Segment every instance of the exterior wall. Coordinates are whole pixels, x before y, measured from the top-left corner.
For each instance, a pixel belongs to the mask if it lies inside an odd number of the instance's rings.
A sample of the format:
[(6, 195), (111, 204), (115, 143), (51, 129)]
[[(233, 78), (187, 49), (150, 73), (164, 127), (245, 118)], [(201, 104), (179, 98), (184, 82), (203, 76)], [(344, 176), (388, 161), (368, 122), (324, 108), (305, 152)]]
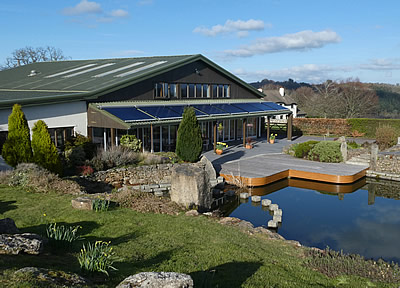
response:
[[(28, 126), (32, 129), (36, 121), (41, 120), (45, 121), (49, 128), (68, 127), (74, 127), (74, 131), (87, 137), (87, 112), (86, 103), (82, 101), (77, 102), (54, 104), (35, 106), (21, 107), (28, 121)], [(0, 110), (0, 131), (8, 131), (8, 116), (11, 114), (12, 108)]]
[[(205, 63), (201, 61), (198, 61), (159, 75), (152, 78), (116, 91), (97, 98), (95, 102), (99, 102), (137, 100), (154, 100), (154, 89), (155, 83), (165, 82), (170, 83), (178, 83), (226, 84), (230, 84), (230, 99), (260, 99), (254, 93), (227, 78), (222, 74), (210, 67)], [(195, 73), (195, 68), (200, 72), (199, 74)], [(156, 99), (160, 101), (166, 101), (163, 99)], [(189, 100), (194, 98), (184, 98)], [(218, 99), (227, 99), (225, 98), (215, 98)], [(214, 98), (206, 98), (210, 100)]]

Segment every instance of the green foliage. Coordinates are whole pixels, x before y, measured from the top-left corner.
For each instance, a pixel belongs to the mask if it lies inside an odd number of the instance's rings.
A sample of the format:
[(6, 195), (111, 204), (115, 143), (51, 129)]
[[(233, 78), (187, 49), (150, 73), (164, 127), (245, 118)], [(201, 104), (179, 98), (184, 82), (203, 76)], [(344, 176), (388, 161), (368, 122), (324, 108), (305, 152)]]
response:
[(350, 149), (357, 149), (361, 147), (359, 144), (354, 141), (348, 141), (347, 143), (347, 147)]
[(57, 149), (52, 141), (48, 131), (48, 128), (45, 122), (39, 119), (35, 124), (32, 130), (33, 131), (32, 138), (32, 142), (33, 158), (35, 163), (44, 168), (52, 172), (60, 175), (62, 171), (62, 167), (61, 163)]
[(120, 146), (116, 146), (105, 151), (103, 150), (98, 153), (90, 162), (90, 164), (95, 170), (100, 171), (105, 169), (109, 169), (115, 167), (137, 164), (141, 160), (140, 153), (135, 152), (130, 149)]
[(310, 160), (324, 162), (338, 163), (343, 161), (342, 155), (340, 149), (341, 144), (340, 142), (332, 141), (320, 141), (319, 143), (315, 144), (313, 148), (309, 151), (308, 157)]
[(376, 141), (380, 149), (383, 150), (388, 148), (396, 144), (397, 136), (395, 135), (399, 135), (393, 127), (388, 125), (383, 125), (376, 128)]
[(330, 277), (337, 277), (343, 275), (355, 275), (369, 279), (373, 281), (380, 281), (390, 283), (400, 282), (400, 268), (397, 264), (393, 263), (390, 264), (382, 260), (375, 261), (373, 260), (365, 260), (362, 256), (354, 254), (346, 254), (341, 251), (339, 252), (332, 250), (328, 247), (322, 251), (314, 250), (309, 249), (308, 254), (309, 258), (306, 265)]
[(32, 162), (33, 158), (30, 137), (30, 131), (28, 123), (22, 110), (20, 104), (14, 104), (12, 111), (8, 119), (8, 137), (6, 141), (3, 146), (2, 156), (6, 163), (15, 168), (19, 163), (28, 163)]
[(80, 147), (84, 150), (85, 159), (91, 159), (95, 156), (97, 149), (96, 145), (92, 142), (90, 138), (84, 136), (79, 134), (75, 135), (77, 136), (74, 136), (68, 140), (65, 144), (65, 151), (72, 150), (72, 152), (75, 148)]
[(57, 247), (65, 247), (69, 246), (75, 241), (80, 239), (80, 237), (77, 232), (79, 231), (77, 230), (83, 227), (79, 226), (71, 226), (57, 225), (57, 223), (52, 223), (47, 225), (46, 230), (47, 237), (52, 244)]
[(124, 147), (126, 147), (134, 151), (135, 152), (140, 152), (141, 150), (142, 143), (140, 139), (137, 139), (135, 135), (123, 135), (120, 140), (120, 145)]
[(305, 142), (296, 144), (294, 148), (294, 156), (298, 158), (305, 158), (307, 157), (309, 152), (319, 141), (310, 140), (310, 141)]
[(95, 212), (103, 212), (108, 211), (110, 205), (110, 201), (105, 199), (97, 198), (95, 199), (94, 199), (92, 203), (92, 207)]
[(393, 127), (395, 130), (397, 135), (400, 135), (400, 119), (375, 119), (359, 118), (355, 118), (353, 119), (347, 119), (347, 122), (351, 125), (351, 129), (352, 131), (357, 130), (358, 132), (365, 133), (364, 136), (368, 138), (376, 138), (376, 134), (377, 128), (381, 126), (386, 125)]
[(118, 270), (112, 266), (115, 260), (115, 255), (113, 251), (112, 252), (113, 248), (109, 246), (110, 242), (97, 241), (94, 243), (89, 243), (85, 246), (84, 244), (78, 257), (78, 259), (81, 269), (87, 272), (100, 272), (109, 275), (108, 270)]
[(178, 132), (176, 148), (176, 153), (183, 161), (188, 162), (196, 162), (199, 158), (202, 151), (202, 143), (201, 130), (196, 117), (195, 112), (193, 107), (189, 107), (184, 109), (183, 117), (178, 129)]

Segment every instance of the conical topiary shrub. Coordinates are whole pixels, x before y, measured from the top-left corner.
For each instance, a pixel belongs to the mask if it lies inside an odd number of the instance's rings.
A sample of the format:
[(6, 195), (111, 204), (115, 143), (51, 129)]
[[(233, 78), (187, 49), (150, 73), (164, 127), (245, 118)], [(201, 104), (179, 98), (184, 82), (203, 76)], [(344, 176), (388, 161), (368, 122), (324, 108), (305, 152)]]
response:
[(33, 158), (35, 163), (44, 168), (52, 172), (60, 175), (62, 171), (62, 167), (61, 163), (57, 149), (51, 139), (50, 135), (48, 131), (48, 127), (43, 120), (38, 120), (35, 124), (32, 130), (33, 131), (32, 138), (32, 142)]
[(195, 108), (189, 107), (184, 109), (183, 117), (178, 129), (178, 132), (176, 148), (176, 153), (183, 161), (188, 162), (196, 162), (199, 158), (202, 151), (202, 141), (201, 130), (196, 117), (194, 109)]
[(8, 137), (3, 146), (2, 156), (6, 163), (15, 168), (19, 163), (28, 163), (32, 162), (33, 158), (30, 137), (30, 131), (28, 123), (22, 110), (20, 104), (14, 104), (12, 111), (8, 119)]

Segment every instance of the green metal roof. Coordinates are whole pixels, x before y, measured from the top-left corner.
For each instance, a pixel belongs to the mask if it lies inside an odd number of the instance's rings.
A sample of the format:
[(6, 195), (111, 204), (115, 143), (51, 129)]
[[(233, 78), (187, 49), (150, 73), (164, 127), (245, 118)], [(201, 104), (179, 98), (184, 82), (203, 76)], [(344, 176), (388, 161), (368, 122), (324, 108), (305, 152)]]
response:
[(253, 87), (208, 59), (201, 55), (183, 55), (179, 56), (145, 57), (112, 59), (78, 60), (50, 62), (38, 62), (11, 69), (0, 71), (0, 106), (9, 106), (15, 103), (28, 104), (70, 101), (96, 99), (100, 96), (117, 90), (155, 76), (199, 60), (204, 62), (234, 81), (248, 89), (261, 98), (263, 94)]

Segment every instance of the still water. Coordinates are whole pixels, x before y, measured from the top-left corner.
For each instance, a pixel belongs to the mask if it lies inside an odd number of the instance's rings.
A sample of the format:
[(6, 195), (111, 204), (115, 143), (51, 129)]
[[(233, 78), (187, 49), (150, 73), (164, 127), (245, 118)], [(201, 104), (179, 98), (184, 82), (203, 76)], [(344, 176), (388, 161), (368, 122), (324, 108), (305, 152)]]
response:
[[(283, 210), (282, 223), (277, 232), (287, 239), (299, 241), (302, 245), (317, 247), (322, 249), (328, 246), (335, 250), (342, 250), (347, 253), (355, 253), (360, 254), (367, 258), (382, 258), (388, 261), (400, 262), (400, 183), (395, 183), (388, 181), (375, 181), (364, 178), (351, 185), (336, 185), (292, 179), (283, 180), (270, 185), (257, 188), (252, 190), (252, 195), (260, 195), (264, 199), (269, 199)], [(257, 203), (251, 203), (251, 198), (247, 201), (239, 201), (227, 208), (227, 214), (232, 217), (236, 217), (251, 222), (255, 227), (265, 225), (272, 219), (269, 211)]]

